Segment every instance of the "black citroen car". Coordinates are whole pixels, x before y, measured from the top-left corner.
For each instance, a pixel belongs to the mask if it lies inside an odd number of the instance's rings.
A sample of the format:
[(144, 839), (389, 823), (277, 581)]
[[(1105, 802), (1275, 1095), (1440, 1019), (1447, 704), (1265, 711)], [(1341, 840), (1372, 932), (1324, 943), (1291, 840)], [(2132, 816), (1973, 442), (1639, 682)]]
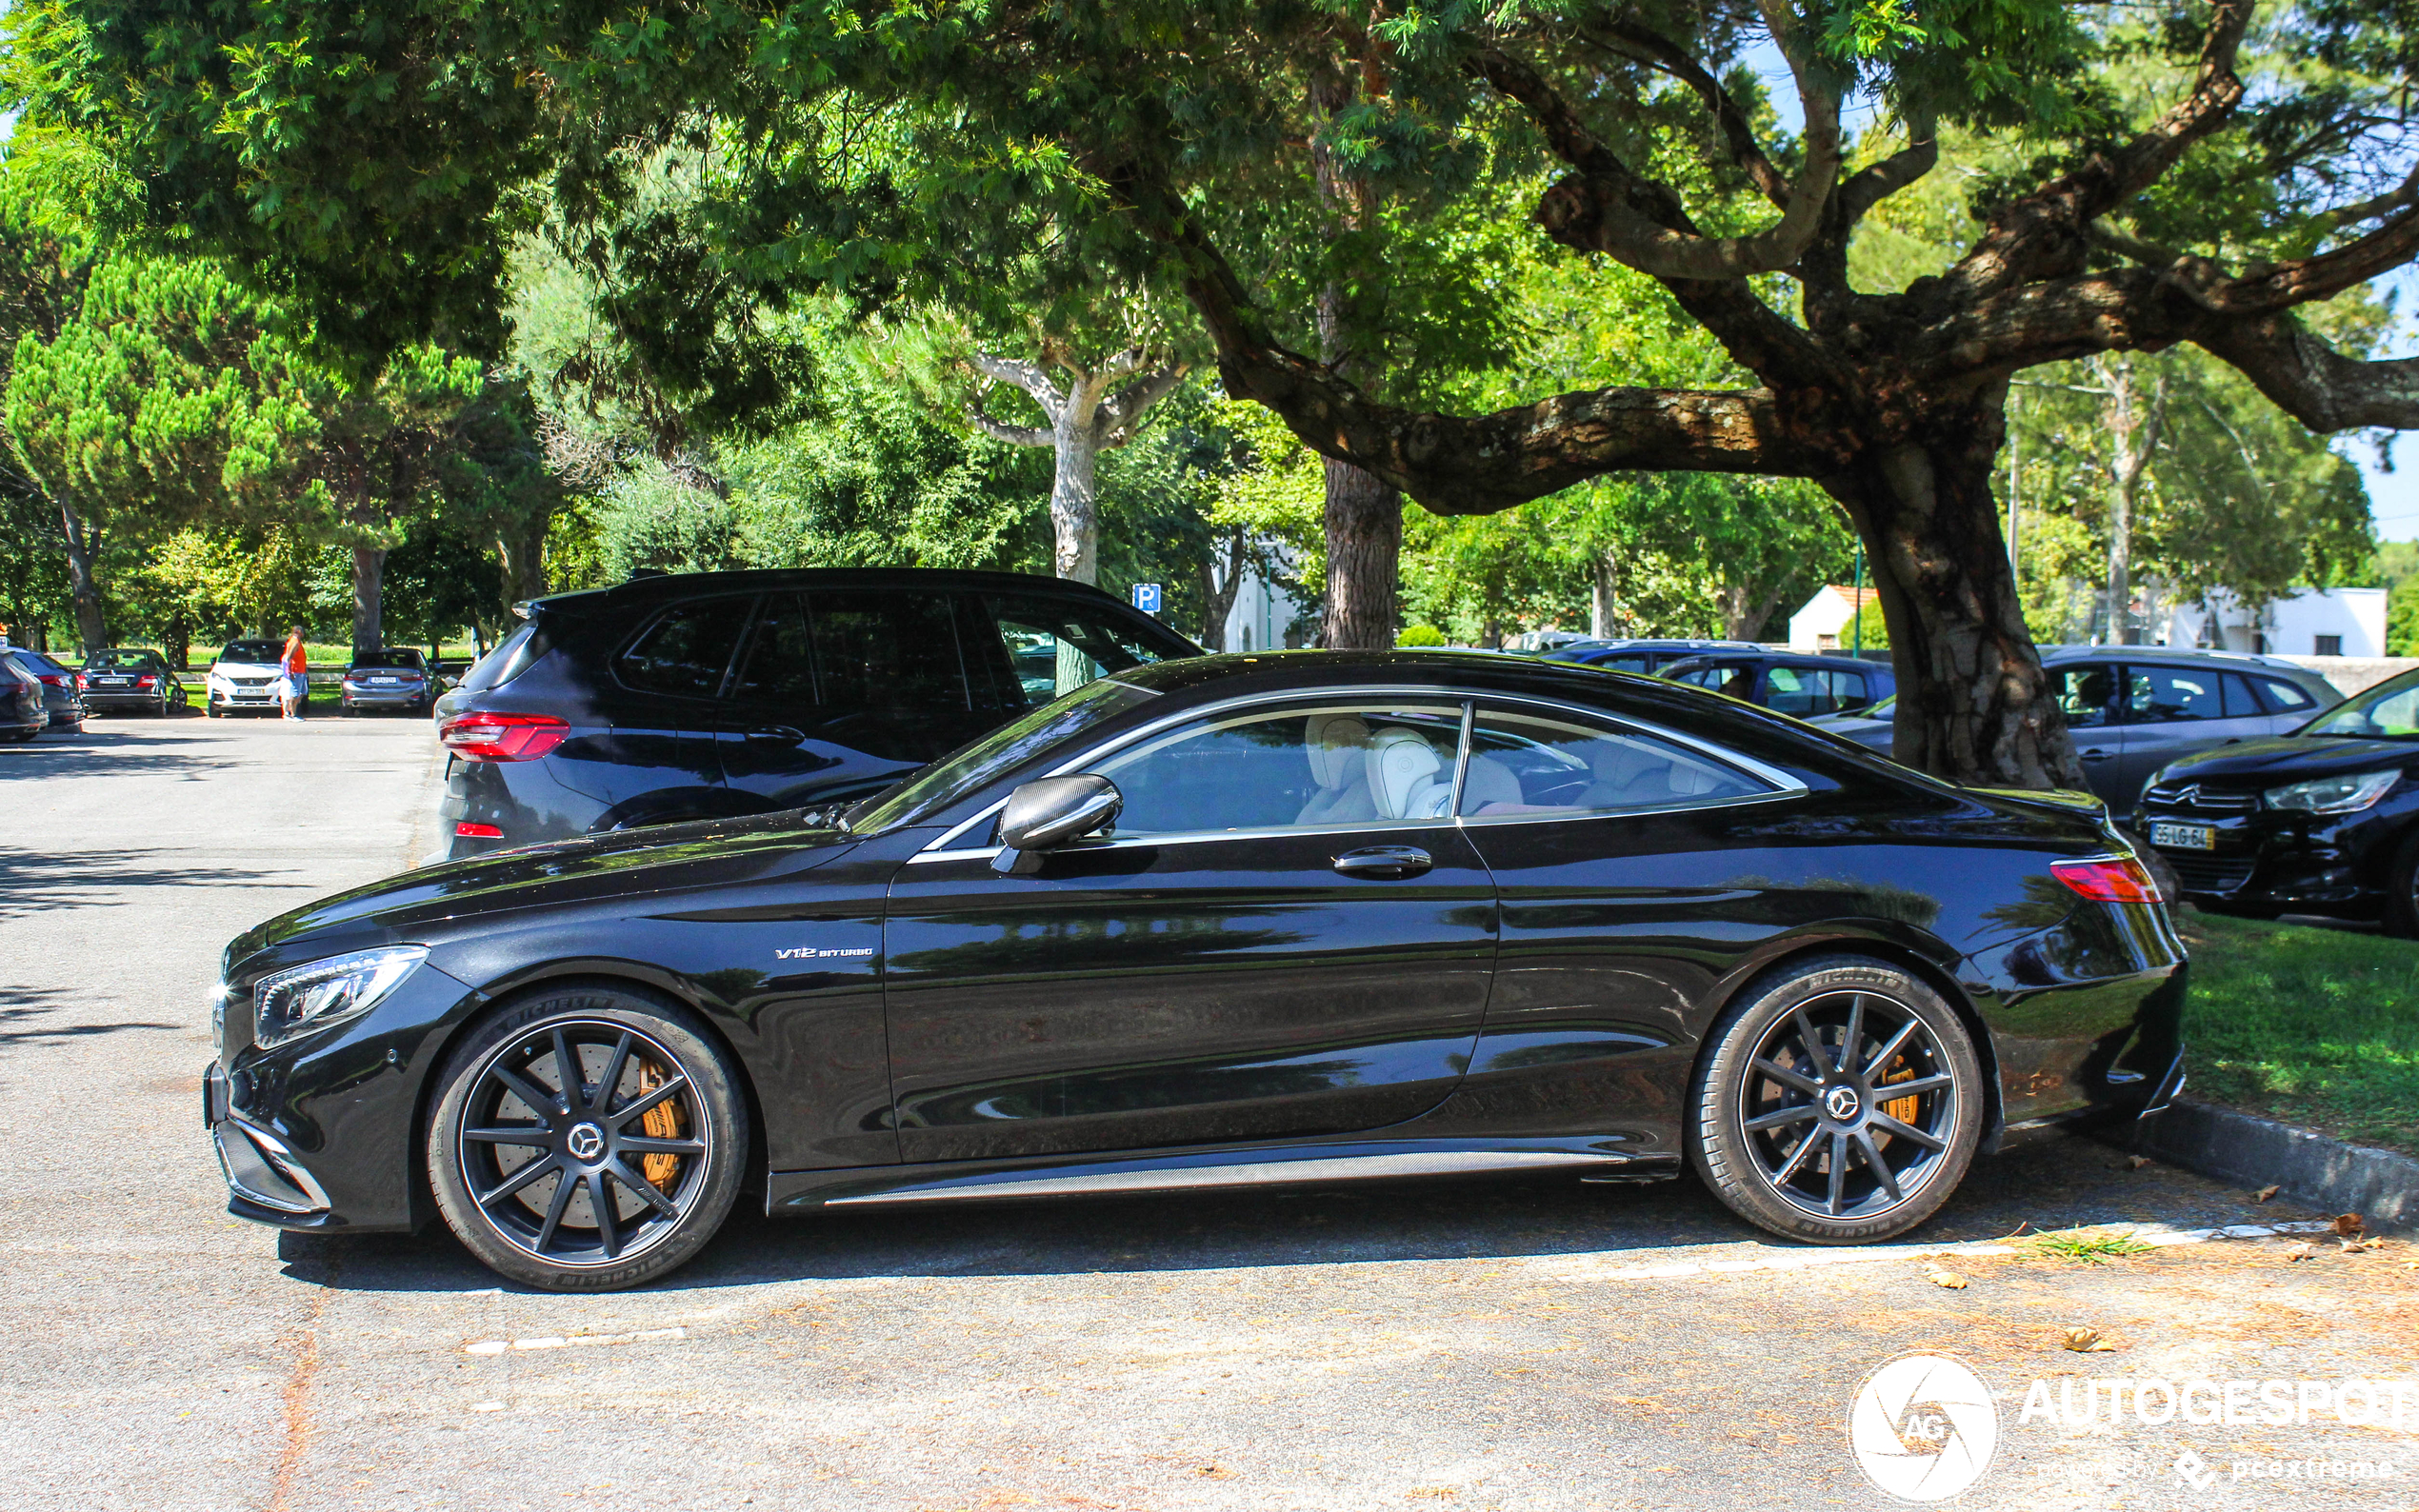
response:
[(922, 765), (1107, 671), (1201, 653), (1199, 647), (1149, 616), (1087, 585), (1018, 574), (903, 569), (807, 569), (648, 575), (610, 588), (540, 598), (519, 607), (528, 621), (473, 666), (433, 708), (450, 758), (442, 815), (450, 824), (452, 859), (599, 831), (856, 801)]
[(2231, 911), (2272, 917), (2289, 911), (2382, 922), (2397, 935), (2419, 938), (2419, 672), (2408, 672), (2355, 695), (2285, 736), (2238, 742), (2168, 764), (2149, 776), (2134, 824), (2172, 866), (2186, 897)]
[(403, 1230), (441, 1218), (488, 1265), (530, 1285), (590, 1290), (643, 1283), (694, 1254), (743, 1195), (772, 1212), (1446, 1173), (1558, 1170), (1655, 1179), (1689, 1166), (1733, 1209), (1780, 1235), (1837, 1244), (1903, 1234), (1945, 1203), (1977, 1151), (2049, 1120), (2141, 1109), (2177, 1085), (2183, 957), (2149, 876), (2090, 798), (1959, 790), (1772, 713), (1669, 683), (1514, 658), (1437, 652), (1277, 652), (1133, 666), (1025, 714), (824, 825), (789, 812), (584, 838), (422, 869), (315, 903), (244, 933), (226, 949), (205, 1110), (238, 1216), (298, 1229)]

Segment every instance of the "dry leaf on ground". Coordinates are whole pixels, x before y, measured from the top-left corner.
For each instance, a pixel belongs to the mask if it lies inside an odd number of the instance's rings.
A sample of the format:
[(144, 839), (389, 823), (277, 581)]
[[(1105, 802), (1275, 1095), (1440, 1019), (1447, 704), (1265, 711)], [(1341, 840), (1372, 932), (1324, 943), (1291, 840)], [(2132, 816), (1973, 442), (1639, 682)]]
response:
[(2149, 1158), (2144, 1156), (2137, 1155), (2128, 1158), (2127, 1168), (2133, 1170), (2139, 1170), (2150, 1164)]
[(2332, 1230), (2338, 1238), (2351, 1239), (2360, 1237), (2365, 1229), (2365, 1222), (2358, 1214), (2345, 1213), (2333, 1218)]
[(2063, 1343), (2067, 1350), (2076, 1352), (2111, 1352), (2116, 1346), (2103, 1339), (2097, 1329), (2087, 1327), (2075, 1327), (2065, 1330)]
[(2288, 1247), (2285, 1251), (2286, 1258), (2293, 1263), (2314, 1258), (2318, 1252), (2313, 1243), (2304, 1242)]
[(1968, 1278), (1936, 1264), (1926, 1267), (1925, 1278), (1937, 1286), (1949, 1289), (1965, 1289), (1969, 1284)]
[(2257, 1190), (2249, 1195), (2250, 1201), (2261, 1204), (2267, 1203), (2275, 1197), (2281, 1189), (2280, 1185), (2271, 1184)]

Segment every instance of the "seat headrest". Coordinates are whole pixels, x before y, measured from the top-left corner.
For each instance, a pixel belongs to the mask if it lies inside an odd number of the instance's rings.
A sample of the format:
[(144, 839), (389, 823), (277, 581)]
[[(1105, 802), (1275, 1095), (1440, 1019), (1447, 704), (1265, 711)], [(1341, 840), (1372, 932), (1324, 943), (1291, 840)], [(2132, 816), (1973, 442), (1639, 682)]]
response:
[(1362, 754), (1369, 742), (1369, 732), (1365, 721), (1348, 714), (1317, 714), (1307, 718), (1304, 746), (1314, 780), (1322, 789), (1341, 789), (1363, 775)]
[(1622, 787), (1654, 771), (1671, 766), (1668, 758), (1640, 742), (1601, 736), (1590, 744), (1589, 754), (1590, 767), (1598, 782), (1616, 787)]
[(1409, 728), (1389, 727), (1371, 734), (1364, 758), (1377, 814), (1383, 818), (1431, 817), (1428, 810), (1437, 805), (1437, 776), (1444, 765), (1427, 739)]

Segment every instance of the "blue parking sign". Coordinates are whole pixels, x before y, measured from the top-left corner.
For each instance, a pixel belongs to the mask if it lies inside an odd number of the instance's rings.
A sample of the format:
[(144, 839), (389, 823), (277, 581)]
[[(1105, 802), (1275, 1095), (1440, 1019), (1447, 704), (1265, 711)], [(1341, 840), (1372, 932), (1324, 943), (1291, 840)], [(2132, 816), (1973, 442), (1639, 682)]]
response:
[(1146, 613), (1156, 614), (1160, 611), (1162, 603), (1162, 585), (1155, 583), (1139, 583), (1132, 586), (1131, 591), (1133, 607)]

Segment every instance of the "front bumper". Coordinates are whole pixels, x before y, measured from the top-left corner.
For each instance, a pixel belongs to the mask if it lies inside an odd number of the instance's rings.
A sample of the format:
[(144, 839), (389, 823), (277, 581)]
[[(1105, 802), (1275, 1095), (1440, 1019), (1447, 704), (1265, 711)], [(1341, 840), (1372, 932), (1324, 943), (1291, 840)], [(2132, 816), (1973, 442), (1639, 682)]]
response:
[(2376, 843), (2389, 827), (2372, 810), (2334, 820), (2257, 810), (2242, 814), (2212, 814), (2183, 806), (2144, 805), (2136, 813), (2135, 833), (2149, 838), (2155, 824), (2171, 823), (2203, 826), (2212, 832), (2210, 848), (2153, 846), (2175, 873), (2185, 898), (2246, 908), (2311, 912), (2356, 918), (2373, 917), (2382, 906), (2384, 879), (2373, 860), (2383, 853)]
[(265, 1049), (252, 1045), (239, 1013), (219, 1026), (220, 1055), (203, 1076), (203, 1113), (235, 1216), (286, 1228), (400, 1231), (416, 1227), (427, 1217), (418, 1176), (418, 1121), (421, 1098), (453, 1027), (484, 1003), (483, 996), (425, 962), (365, 1015)]

